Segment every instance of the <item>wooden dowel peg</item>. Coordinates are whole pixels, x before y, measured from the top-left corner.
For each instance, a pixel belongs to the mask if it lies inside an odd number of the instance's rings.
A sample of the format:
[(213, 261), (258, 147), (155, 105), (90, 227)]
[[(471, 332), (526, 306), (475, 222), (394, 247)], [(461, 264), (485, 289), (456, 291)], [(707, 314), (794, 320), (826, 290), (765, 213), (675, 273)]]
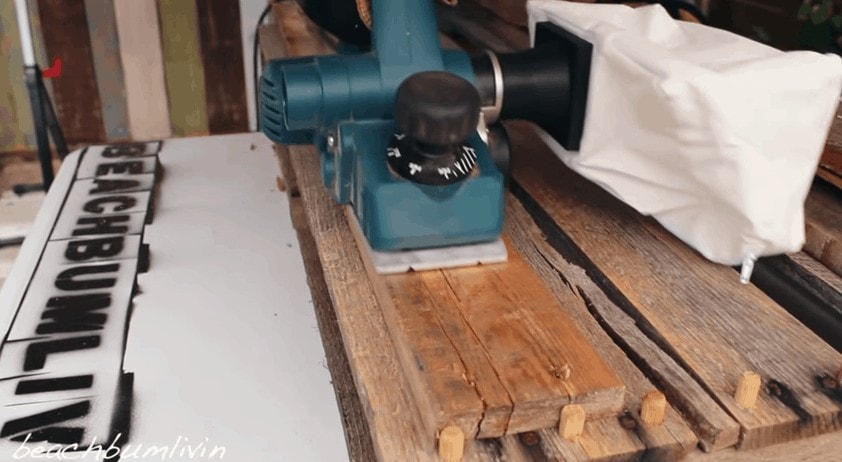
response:
[(735, 399), (738, 405), (744, 408), (751, 408), (755, 406), (760, 390), (762, 379), (757, 373), (750, 371), (745, 371), (742, 375), (738, 384), (735, 395)]
[(560, 415), (559, 428), (559, 433), (562, 438), (570, 440), (577, 438), (582, 434), (586, 418), (586, 414), (582, 406), (575, 404), (568, 404), (562, 408)]
[(655, 390), (644, 396), (641, 406), (640, 415), (642, 421), (647, 424), (654, 425), (658, 425), (664, 422), (667, 401), (665, 396), (662, 392)]
[(446, 462), (461, 462), (464, 453), (465, 439), (465, 433), (457, 426), (453, 425), (449, 425), (440, 432), (438, 443), (438, 449), (441, 459)]

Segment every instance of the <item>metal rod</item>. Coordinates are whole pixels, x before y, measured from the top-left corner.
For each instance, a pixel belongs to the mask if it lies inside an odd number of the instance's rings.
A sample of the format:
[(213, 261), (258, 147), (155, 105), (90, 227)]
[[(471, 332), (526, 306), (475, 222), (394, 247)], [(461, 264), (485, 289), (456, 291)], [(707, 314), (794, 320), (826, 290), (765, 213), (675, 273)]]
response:
[(54, 144), (57, 154), (60, 159), (64, 159), (69, 152), (62, 130), (52, 103), (43, 80), (43, 78), (38, 78), (38, 85), (45, 111), (47, 128)]
[(41, 93), (40, 87), (44, 83), (39, 83), (41, 80), (41, 72), (37, 65), (25, 67), (24, 72), (25, 80), (29, 94), (31, 109), (32, 109), (36, 140), (44, 185), (44, 190), (48, 191), (51, 184), (54, 178), (52, 164), (51, 153), (48, 135), (47, 117), (45, 108), (46, 106), (43, 99), (47, 97), (46, 93)]
[(24, 65), (24, 78), (29, 95), (39, 159), (41, 166), (44, 191), (48, 190), (54, 178), (52, 163), (52, 155), (50, 145), (50, 135), (52, 137), (60, 159), (67, 155), (68, 149), (54, 109), (43, 81), (43, 77), (36, 61), (32, 37), (32, 33), (27, 0), (15, 0), (16, 14), (17, 19)]
[(21, 47), (23, 55), (23, 62), (26, 67), (37, 65), (35, 58), (31, 32), (30, 20), (29, 19), (28, 5), (26, 0), (15, 0), (16, 11), (18, 27), (21, 41)]

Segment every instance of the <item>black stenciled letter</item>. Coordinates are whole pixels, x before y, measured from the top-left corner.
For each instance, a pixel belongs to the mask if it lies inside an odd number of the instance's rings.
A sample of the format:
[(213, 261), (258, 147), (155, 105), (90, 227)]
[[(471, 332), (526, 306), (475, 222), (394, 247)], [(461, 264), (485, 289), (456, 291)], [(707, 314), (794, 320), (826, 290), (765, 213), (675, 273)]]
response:
[(88, 217), (80, 218), (77, 222), (78, 228), (74, 229), (73, 236), (109, 234), (124, 234), (128, 232), (128, 226), (122, 225), (116, 226), (113, 224), (126, 222), (130, 219), (129, 215), (116, 215), (97, 217)]
[(124, 236), (116, 236), (112, 237), (95, 238), (82, 240), (69, 241), (65, 253), (65, 257), (72, 261), (83, 261), (95, 258), (108, 258), (116, 256), (120, 254), (124, 247)]
[(118, 271), (120, 267), (120, 263), (110, 263), (112, 264), (78, 266), (67, 269), (61, 272), (57, 277), (55, 283), (55, 287), (64, 291), (72, 291), (109, 288), (114, 286), (116, 282), (116, 278), (83, 279), (77, 279), (78, 276), (97, 274), (113, 273)]
[(72, 427), (58, 427), (42, 428), (55, 424), (87, 416), (90, 411), (90, 401), (83, 401), (77, 403), (64, 406), (40, 413), (20, 418), (6, 422), (0, 431), (0, 437), (4, 438), (13, 435), (19, 435), (11, 440), (16, 441), (23, 441), (26, 435), (25, 433), (37, 429), (41, 429), (32, 433), (30, 441), (47, 441), (59, 444), (65, 444), (80, 443), (84, 432), (84, 428)]
[(91, 194), (121, 192), (133, 189), (140, 186), (140, 181), (136, 180), (128, 179), (95, 178), (93, 181), (96, 187), (88, 192)]
[(44, 368), (47, 357), (51, 354), (95, 348), (100, 345), (100, 335), (87, 336), (57, 339), (31, 343), (27, 348), (24, 360), (24, 371), (30, 371)]
[(90, 374), (86, 375), (57, 377), (42, 379), (25, 379), (18, 382), (15, 392), (16, 395), (72, 390), (89, 389), (93, 384), (94, 376)]
[(99, 164), (96, 169), (95, 176), (101, 176), (111, 174), (139, 174), (143, 173), (144, 164), (143, 161), (124, 161), (122, 162), (112, 162)]
[[(131, 196), (109, 196), (92, 199), (83, 205), (84, 212), (101, 214), (104, 213), (114, 213), (124, 211), (134, 207), (137, 203), (136, 198)], [(110, 203), (119, 204), (112, 207), (111, 211), (106, 212), (106, 209), (101, 205)]]
[(138, 157), (147, 155), (146, 152), (146, 143), (128, 143), (125, 144), (106, 147), (102, 153), (103, 157), (109, 158)]
[(59, 333), (101, 330), (107, 320), (107, 315), (103, 313), (93, 313), (92, 311), (108, 308), (111, 304), (111, 296), (107, 293), (75, 295), (62, 297), (53, 297), (48, 300), (47, 307), (52, 308), (45, 311), (42, 315), (42, 319), (51, 321), (40, 323), (36, 329), (36, 333), (41, 335)]

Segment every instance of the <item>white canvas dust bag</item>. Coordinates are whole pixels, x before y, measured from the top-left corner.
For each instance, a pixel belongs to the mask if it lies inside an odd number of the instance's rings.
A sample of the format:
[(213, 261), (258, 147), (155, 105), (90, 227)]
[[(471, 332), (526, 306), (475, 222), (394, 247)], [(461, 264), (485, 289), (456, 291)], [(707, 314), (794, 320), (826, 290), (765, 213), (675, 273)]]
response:
[(549, 137), (545, 137), (568, 166), (644, 214), (653, 216), (670, 231), (712, 261), (729, 265), (744, 263), (744, 280), (749, 275), (755, 258), (800, 250), (804, 241), (804, 204), (842, 89), (842, 60), (837, 56), (804, 51), (783, 52), (739, 36), (704, 25), (673, 20), (659, 4), (635, 9), (623, 5), (575, 3), (555, 0), (529, 0), (530, 29), (534, 38), (535, 24), (546, 20), (556, 24), (594, 45), (583, 138), (578, 152), (566, 151)]

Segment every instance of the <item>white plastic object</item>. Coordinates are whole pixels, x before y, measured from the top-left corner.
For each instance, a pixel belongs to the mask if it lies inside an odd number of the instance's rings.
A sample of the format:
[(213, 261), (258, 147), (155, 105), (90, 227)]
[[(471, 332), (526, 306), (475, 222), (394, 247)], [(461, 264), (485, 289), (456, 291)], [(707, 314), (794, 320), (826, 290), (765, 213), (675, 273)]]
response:
[[(651, 215), (670, 231), (714, 262), (735, 266), (762, 256), (798, 251), (804, 243), (804, 204), (842, 89), (842, 60), (837, 56), (805, 51), (784, 52), (716, 28), (672, 19), (660, 5), (653, 5), (634, 9), (623, 5), (575, 3), (555, 0), (529, 0), (528, 7), (532, 37), (537, 22), (550, 21), (593, 44), (590, 83), (583, 136), (579, 152), (567, 151), (548, 136), (544, 137), (568, 166), (644, 214)], [(752, 265), (747, 265), (743, 279), (748, 279)]]

